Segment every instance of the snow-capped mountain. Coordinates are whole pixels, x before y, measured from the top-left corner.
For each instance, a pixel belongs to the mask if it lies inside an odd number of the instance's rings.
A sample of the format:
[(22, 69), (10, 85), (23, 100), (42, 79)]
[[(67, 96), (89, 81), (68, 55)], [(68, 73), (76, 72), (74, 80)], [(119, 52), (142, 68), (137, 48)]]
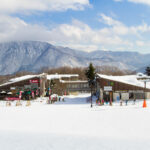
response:
[(135, 52), (120, 52), (104, 51), (100, 51), (90, 52), (90, 53), (72, 49), (64, 47), (57, 47), (45, 42), (31, 41), (26, 41), (24, 42), (15, 42), (1, 43), (0, 46), (0, 74), (2, 75), (15, 73), (15, 72), (24, 70), (36, 72), (37, 71), (43, 67), (48, 67), (50, 68), (64, 66), (81, 67), (88, 66), (91, 61), (94, 65), (100, 66), (105, 65), (113, 66), (116, 66), (121, 69), (125, 69), (134, 70), (141, 68), (150, 64), (150, 54), (146, 54), (146, 55)]

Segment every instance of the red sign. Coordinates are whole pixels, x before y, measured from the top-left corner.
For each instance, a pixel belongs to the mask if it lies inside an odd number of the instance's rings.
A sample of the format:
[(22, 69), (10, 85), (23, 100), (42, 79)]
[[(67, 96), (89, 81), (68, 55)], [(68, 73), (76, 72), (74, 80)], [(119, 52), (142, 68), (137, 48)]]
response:
[(38, 80), (30, 80), (30, 83), (38, 83)]

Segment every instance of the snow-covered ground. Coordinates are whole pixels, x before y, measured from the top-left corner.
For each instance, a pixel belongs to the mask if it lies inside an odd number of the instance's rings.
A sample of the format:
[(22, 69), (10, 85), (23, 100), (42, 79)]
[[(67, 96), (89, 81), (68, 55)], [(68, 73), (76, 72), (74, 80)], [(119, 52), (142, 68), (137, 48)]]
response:
[(25, 102), (23, 102), (23, 106), (16, 107), (13, 101), (12, 106), (8, 107), (5, 106), (5, 102), (0, 102), (0, 149), (3, 150), (150, 150), (150, 101), (147, 101), (148, 108), (142, 108), (142, 102), (138, 101), (134, 106), (131, 101), (127, 106), (119, 106), (119, 103), (116, 103), (111, 106), (107, 105), (103, 106), (95, 106), (95, 103), (93, 107), (94, 108), (90, 108), (90, 104), (85, 101), (89, 95), (80, 95), (78, 96), (71, 96), (65, 97), (65, 102), (58, 102), (54, 104), (46, 104), (46, 100), (43, 98), (32, 102), (31, 106), (27, 107), (25, 106)]

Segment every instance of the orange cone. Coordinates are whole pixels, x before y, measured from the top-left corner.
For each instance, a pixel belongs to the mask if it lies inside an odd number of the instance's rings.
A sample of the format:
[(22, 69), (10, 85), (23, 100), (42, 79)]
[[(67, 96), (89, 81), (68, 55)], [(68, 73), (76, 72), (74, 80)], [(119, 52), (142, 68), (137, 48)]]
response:
[(147, 107), (146, 100), (144, 100), (143, 103), (143, 108), (146, 108)]

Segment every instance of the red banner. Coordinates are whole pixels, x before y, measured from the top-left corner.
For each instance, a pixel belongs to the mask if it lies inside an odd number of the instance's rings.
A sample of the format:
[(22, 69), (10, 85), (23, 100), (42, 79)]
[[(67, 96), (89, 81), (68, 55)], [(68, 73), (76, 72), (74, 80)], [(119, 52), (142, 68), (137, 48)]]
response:
[(7, 100), (11, 100), (9, 101), (13, 100), (11, 101), (16, 100), (20, 100), (20, 98), (12, 97), (8, 97), (4, 99)]
[(22, 91), (20, 91), (19, 94), (19, 99), (21, 99), (22, 95)]

